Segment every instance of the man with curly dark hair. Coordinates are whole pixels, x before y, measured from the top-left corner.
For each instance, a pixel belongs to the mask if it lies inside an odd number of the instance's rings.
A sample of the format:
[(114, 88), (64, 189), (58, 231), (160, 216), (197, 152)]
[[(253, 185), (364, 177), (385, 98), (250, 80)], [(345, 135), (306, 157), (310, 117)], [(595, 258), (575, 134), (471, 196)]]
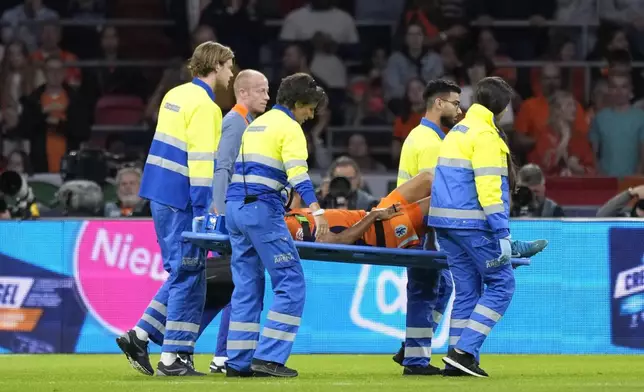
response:
[[(328, 222), (317, 201), (312, 183), (308, 175), (306, 139), (301, 127), (303, 122), (314, 117), (315, 110), (326, 103), (326, 93), (309, 74), (297, 73), (283, 79), (277, 93), (277, 104), (269, 111), (252, 122), (245, 131), (226, 199), (226, 224), (232, 248), (232, 276), (235, 287), (231, 302), (232, 307), (227, 349), (226, 373), (228, 377), (260, 376), (295, 377), (299, 374), (286, 366), (301, 319), (305, 301), (305, 280), (298, 253), (284, 220), (285, 213), (283, 191), (291, 186), (311, 210), (317, 230), (316, 238), (329, 232)], [(264, 269), (269, 271), (275, 297), (260, 338), (260, 316), (264, 292)]]

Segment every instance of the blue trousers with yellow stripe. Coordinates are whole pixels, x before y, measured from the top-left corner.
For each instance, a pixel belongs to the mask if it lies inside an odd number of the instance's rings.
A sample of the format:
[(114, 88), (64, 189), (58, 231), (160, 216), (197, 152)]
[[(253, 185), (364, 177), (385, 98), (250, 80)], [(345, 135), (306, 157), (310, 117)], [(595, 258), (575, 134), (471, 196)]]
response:
[[(232, 250), (231, 264), (234, 287), (231, 303), (232, 309), (231, 313), (227, 346), (227, 365), (236, 370), (244, 372), (249, 370), (253, 358), (276, 363), (285, 364), (290, 354), (300, 324), (305, 301), (305, 279), (297, 250), (284, 221), (283, 208), (276, 204), (261, 200), (246, 204), (242, 201), (229, 200), (226, 204), (226, 224), (230, 239)], [(269, 272), (275, 297), (267, 316), (267, 320), (260, 337), (260, 316), (263, 306), (265, 269)]]
[(453, 277), (455, 288), (455, 296), (451, 316), (449, 346), (474, 355), (479, 362), (480, 348), (493, 328), (506, 311), (512, 299), (515, 288), (514, 272), (510, 261), (502, 264), (498, 261), (501, 251), (499, 243), (489, 232), (478, 230), (455, 230), (437, 229), (437, 236), (441, 250), (447, 253), (449, 266)]
[(206, 293), (205, 264), (205, 252), (182, 238), (180, 233), (192, 230), (192, 211), (190, 207), (185, 211), (151, 201), (150, 207), (165, 269), (170, 275), (161, 287), (145, 311), (137, 326), (146, 331), (152, 341), (162, 346), (162, 352), (192, 353), (200, 328)]

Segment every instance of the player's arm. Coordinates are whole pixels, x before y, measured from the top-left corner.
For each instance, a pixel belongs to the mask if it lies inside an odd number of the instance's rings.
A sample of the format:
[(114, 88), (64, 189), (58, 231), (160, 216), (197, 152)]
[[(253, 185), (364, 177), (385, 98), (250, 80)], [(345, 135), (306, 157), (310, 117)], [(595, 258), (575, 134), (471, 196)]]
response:
[(319, 237), (316, 242), (338, 244), (344, 244), (348, 245), (353, 244), (361, 238), (377, 220), (387, 220), (402, 214), (401, 208), (400, 204), (396, 204), (387, 208), (371, 210), (368, 214), (355, 224), (340, 233), (335, 233), (329, 232)]
[(188, 175), (190, 183), (190, 198), (193, 211), (193, 215), (197, 216), (205, 214), (212, 198), (212, 191), (215, 160), (215, 153), (221, 133), (221, 113), (216, 106), (203, 103), (197, 106), (188, 121), (186, 129), (186, 136), (188, 163)]
[(507, 167), (501, 164), (499, 151), (501, 142), (496, 135), (491, 132), (484, 132), (477, 136), (474, 145), (472, 159), (472, 167), (474, 171), (475, 184), (478, 196), (478, 200), (484, 211), (487, 221), (494, 232), (497, 239), (508, 237), (510, 235), (509, 228), (509, 217), (504, 205), (502, 198), (503, 194), (502, 183), (502, 178), (508, 176), (508, 171)]
[(227, 117), (222, 126), (222, 136), (217, 148), (217, 155), (216, 166), (214, 175), (213, 198), (213, 205), (210, 209), (220, 214), (225, 214), (225, 200), (228, 186), (230, 182), (233, 172), (234, 164), (240, 150), (242, 137), (246, 127), (244, 119), (238, 116), (231, 117)]

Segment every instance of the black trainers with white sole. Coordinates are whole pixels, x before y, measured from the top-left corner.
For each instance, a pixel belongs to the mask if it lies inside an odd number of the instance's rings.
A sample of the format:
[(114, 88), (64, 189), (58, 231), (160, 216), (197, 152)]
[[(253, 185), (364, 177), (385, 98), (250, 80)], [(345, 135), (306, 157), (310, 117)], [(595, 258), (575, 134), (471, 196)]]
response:
[(219, 366), (214, 362), (216, 361), (211, 361), (210, 366), (209, 364), (210, 373), (226, 373), (226, 369), (225, 366)]
[(281, 364), (257, 359), (253, 359), (251, 365), (251, 370), (255, 373), (255, 377), (264, 375), (268, 375), (273, 377), (277, 377), (290, 378), (298, 376), (298, 372), (285, 366)]
[(482, 369), (479, 366), (475, 360), (473, 355), (466, 353), (461, 354), (457, 352), (452, 347), (449, 351), (447, 356), (442, 359), (444, 363), (452, 366), (464, 372), (469, 375), (477, 377), (486, 378), (490, 376)]
[(172, 364), (168, 366), (164, 365), (161, 361), (157, 364), (156, 376), (206, 376), (206, 374), (197, 371), (191, 366), (189, 362), (185, 362), (178, 358)]
[(193, 355), (188, 353), (178, 353), (177, 356), (178, 360), (179, 360), (194, 370), (195, 370)]
[(137, 338), (136, 334), (134, 330), (130, 330), (116, 339), (117, 344), (128, 360), (134, 369), (145, 375), (151, 376), (154, 374), (154, 370), (151, 365), (149, 357), (148, 342)]

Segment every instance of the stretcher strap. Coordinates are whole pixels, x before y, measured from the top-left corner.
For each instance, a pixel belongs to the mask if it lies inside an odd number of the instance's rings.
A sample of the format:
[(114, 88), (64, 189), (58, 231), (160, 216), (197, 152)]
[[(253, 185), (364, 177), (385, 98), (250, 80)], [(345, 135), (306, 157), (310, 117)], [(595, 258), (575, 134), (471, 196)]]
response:
[(384, 230), (383, 223), (382, 221), (377, 221), (374, 223), (376, 238), (376, 246), (381, 247), (386, 247), (386, 242)]
[(307, 218), (304, 216), (300, 214), (289, 214), (286, 216), (293, 216), (297, 219), (301, 226), (303, 231), (303, 239), (305, 240), (312, 239), (313, 237), (311, 227), (309, 222)]

